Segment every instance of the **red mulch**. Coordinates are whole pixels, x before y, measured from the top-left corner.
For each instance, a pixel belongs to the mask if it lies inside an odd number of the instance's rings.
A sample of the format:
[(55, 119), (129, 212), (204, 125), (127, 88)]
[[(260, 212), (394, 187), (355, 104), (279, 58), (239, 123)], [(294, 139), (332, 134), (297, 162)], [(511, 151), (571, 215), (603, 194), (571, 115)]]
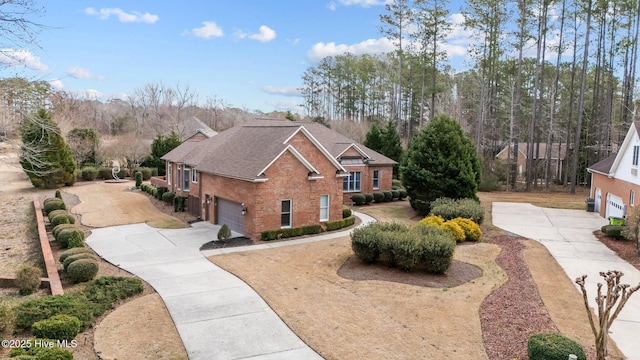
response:
[(594, 234), (600, 241), (610, 249), (615, 252), (618, 256), (626, 261), (640, 271), (640, 255), (638, 255), (635, 245), (635, 242), (631, 240), (621, 239), (616, 239), (609, 237), (605, 236), (601, 231), (596, 231)]

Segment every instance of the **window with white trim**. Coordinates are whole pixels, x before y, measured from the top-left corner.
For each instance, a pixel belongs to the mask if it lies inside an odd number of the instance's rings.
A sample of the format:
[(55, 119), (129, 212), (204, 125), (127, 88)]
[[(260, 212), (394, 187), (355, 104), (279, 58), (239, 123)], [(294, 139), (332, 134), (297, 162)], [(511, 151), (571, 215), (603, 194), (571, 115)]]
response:
[(167, 162), (167, 184), (170, 185), (171, 185), (172, 169), (172, 164), (173, 163)]
[(188, 166), (184, 166), (184, 173), (183, 180), (184, 184), (183, 189), (185, 191), (189, 191), (190, 187), (190, 183), (191, 175), (190, 169)]
[(379, 170), (374, 170), (373, 173), (373, 189), (379, 189)]
[(190, 180), (194, 183), (197, 183), (198, 182), (197, 177), (197, 169), (193, 168), (192, 171), (192, 180)]
[(329, 219), (329, 195), (321, 195), (320, 198), (320, 221), (328, 221)]
[(634, 190), (630, 190), (630, 198), (629, 202), (630, 206), (634, 206), (635, 204), (635, 192)]
[(346, 192), (360, 192), (361, 190), (361, 172), (350, 172), (349, 176), (343, 178), (343, 191)]
[(281, 203), (281, 228), (290, 228), (292, 223), (292, 200), (288, 199), (289, 200), (282, 200)]
[(634, 145), (633, 150), (633, 158), (632, 162), (633, 166), (638, 166), (639, 162), (640, 150), (640, 146), (638, 145)]
[(178, 165), (177, 167), (176, 176), (177, 177), (176, 182), (176, 189), (178, 189), (178, 191), (181, 187), (181, 180), (182, 170), (181, 166)]

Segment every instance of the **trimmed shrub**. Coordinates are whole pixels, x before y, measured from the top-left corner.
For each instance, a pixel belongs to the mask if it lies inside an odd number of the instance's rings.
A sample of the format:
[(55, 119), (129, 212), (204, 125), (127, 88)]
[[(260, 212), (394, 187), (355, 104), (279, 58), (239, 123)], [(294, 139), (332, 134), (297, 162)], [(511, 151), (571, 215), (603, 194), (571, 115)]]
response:
[(99, 263), (94, 259), (85, 258), (81, 259), (78, 259), (72, 262), (68, 265), (67, 272), (69, 276), (75, 283), (84, 282), (88, 281), (92, 279), (97, 275), (99, 268)]
[(623, 234), (624, 226), (622, 225), (606, 225), (602, 226), (601, 230), (606, 236), (611, 237), (617, 239), (622, 239), (623, 237), (622, 232)]
[(397, 189), (402, 188), (402, 184), (401, 180), (397, 179), (392, 179), (392, 187), (399, 188)]
[(77, 260), (83, 259), (96, 260), (96, 256), (92, 253), (86, 252), (79, 252), (81, 253), (74, 254), (67, 257), (62, 262), (64, 270), (67, 271), (70, 264)]
[[(79, 247), (77, 244), (78, 240), (82, 247), (84, 237), (84, 232), (77, 227), (73, 224), (60, 224), (56, 228), (63, 225), (71, 225), (60, 229), (57, 233), (57, 237), (55, 234), (54, 236), (56, 240), (62, 246), (66, 248)], [(74, 238), (73, 242), (75, 246), (71, 246), (71, 240), (73, 236)]]
[(56, 198), (48, 198), (50, 199), (45, 199), (43, 203), (43, 209), (45, 214), (47, 214), (52, 211), (60, 209), (61, 210), (66, 210), (66, 206), (64, 202), (60, 199)]
[(77, 226), (74, 224), (60, 224), (52, 228), (52, 234), (57, 241), (57, 239), (59, 234), (62, 230), (67, 229), (77, 229)]
[(112, 173), (112, 169), (108, 167), (102, 167), (98, 170), (99, 174), (98, 173), (99, 177), (104, 180), (108, 180), (113, 179)]
[(379, 246), (380, 240), (384, 234), (378, 227), (371, 224), (354, 229), (351, 235), (351, 241), (352, 249), (357, 258), (365, 264), (370, 264), (376, 261), (379, 257), (380, 253)]
[(22, 265), (16, 273), (16, 278), (15, 282), (19, 289), (19, 295), (29, 295), (35, 292), (40, 287), (41, 281), (42, 271), (38, 268), (33, 266), (27, 265)]
[(180, 212), (184, 211), (184, 206), (186, 198), (186, 197), (179, 196), (175, 196), (173, 200), (174, 212)]
[(374, 192), (373, 195), (375, 204), (376, 203), (380, 203), (384, 201), (384, 194), (381, 192)]
[(351, 200), (356, 204), (354, 205), (365, 205), (366, 199), (365, 195), (361, 194), (353, 194), (355, 195), (351, 196)]
[(399, 200), (403, 200), (406, 199), (407, 195), (408, 195), (406, 190), (404, 189), (400, 189), (398, 190), (399, 192)]
[(458, 243), (465, 241), (466, 237), (465, 235), (465, 231), (455, 222), (451, 220), (447, 220), (449, 221), (444, 222), (442, 226), (443, 231), (444, 230), (452, 236), (456, 241)]
[(16, 317), (15, 327), (17, 331), (29, 331), (35, 322), (46, 319), (52, 316), (62, 314), (71, 315), (77, 317), (81, 323), (81, 330), (90, 326), (93, 320), (93, 314), (90, 303), (85, 299), (77, 294), (64, 294), (66, 295), (47, 296), (25, 301), (17, 305), (14, 309)]
[(60, 263), (64, 263), (64, 262), (68, 257), (79, 254), (89, 254), (93, 255), (93, 253), (90, 249), (82, 247), (76, 247), (78, 248), (73, 248), (62, 252), (59, 258)]
[(144, 181), (148, 180), (151, 178), (152, 174), (152, 169), (148, 167), (139, 167), (134, 169), (134, 173), (140, 172), (142, 175), (143, 182)]
[(72, 341), (80, 331), (80, 321), (77, 317), (68, 315), (60, 314), (51, 317), (47, 319), (36, 322), (32, 325), (32, 333), (38, 338)]
[(35, 340), (31, 340), (31, 344), (32, 346), (24, 348), (15, 348), (10, 351), (10, 358), (16, 360), (73, 360), (73, 353), (69, 350), (57, 346), (57, 342), (53, 340), (44, 339), (41, 341), (53, 342), (55, 347), (39, 347), (33, 346)]
[(457, 217), (468, 218), (472, 220), (477, 224), (481, 224), (484, 218), (484, 210), (479, 202), (473, 199), (463, 199), (455, 200), (442, 198), (434, 201), (430, 204), (431, 208), (430, 215), (439, 215), (445, 220), (451, 220), (457, 218)]
[[(156, 191), (156, 197), (158, 200), (162, 200), (164, 201), (163, 195), (170, 190), (166, 187), (161, 187), (163, 186), (159, 187), (158, 187)], [(172, 198), (171, 201), (167, 201), (170, 203), (174, 202)]]
[(564, 360), (568, 359), (570, 354), (576, 355), (579, 360), (586, 360), (586, 356), (583, 347), (575, 341), (558, 334), (549, 333), (533, 334), (528, 340), (527, 347), (528, 356), (530, 360)]
[(130, 277), (117, 277), (110, 276), (106, 277), (101, 277), (85, 284), (81, 295), (92, 305), (93, 315), (97, 317), (102, 315), (106, 311), (112, 308), (114, 303), (119, 300), (125, 299), (134, 295), (141, 293), (144, 289), (142, 283), (139, 279)]
[(342, 219), (350, 217), (352, 215), (352, 211), (351, 210), (348, 206), (344, 205), (342, 207)]
[(136, 172), (134, 176), (135, 176), (135, 184), (136, 188), (140, 188), (141, 184), (142, 184), (143, 178), (142, 172), (138, 171), (139, 172)]
[(70, 214), (59, 214), (50, 219), (50, 223), (52, 227), (54, 227), (61, 224), (74, 224), (75, 222), (75, 218)]
[(61, 193), (59, 189), (58, 188), (55, 192), (55, 193), (54, 197), (62, 200), (62, 198)]
[(175, 194), (171, 192), (164, 192), (162, 195), (162, 201), (163, 201), (169, 204), (173, 204), (174, 202)]
[(84, 235), (80, 232), (75, 232), (73, 233), (72, 233), (69, 239), (67, 246), (67, 248), (75, 248), (84, 247)]
[(217, 237), (219, 241), (223, 242), (227, 242), (228, 240), (231, 236), (231, 231), (228, 225), (227, 224), (223, 224), (221, 228), (219, 230), (217, 234)]
[(422, 245), (418, 238), (409, 232), (396, 232), (392, 238), (394, 242), (393, 248), (391, 250), (393, 254), (393, 260), (403, 271), (412, 271), (421, 263), (422, 255)]
[(374, 198), (373, 194), (364, 194), (365, 198), (365, 204), (370, 204), (374, 199)]
[(463, 230), (465, 234), (466, 241), (478, 242), (482, 236), (482, 232), (478, 224), (477, 224), (470, 219), (464, 218), (456, 218), (451, 220), (458, 224)]
[(274, 230), (263, 231), (261, 234), (261, 240), (266, 241), (276, 240), (279, 239), (320, 233), (323, 231), (321, 225), (308, 225), (306, 226)]
[(345, 218), (341, 220), (329, 221), (325, 223), (326, 232), (327, 231), (332, 231), (336, 230), (353, 225), (355, 222), (355, 217), (351, 216), (352, 217)]
[(399, 190), (392, 189), (391, 192), (393, 201), (394, 200), (398, 200), (399, 198), (399, 192), (400, 194)]
[(444, 223), (444, 219), (440, 216), (431, 215), (426, 217), (421, 220), (420, 219), (420, 224), (429, 225), (437, 227), (441, 227)]
[(81, 169), (81, 178), (86, 181), (95, 181), (98, 176), (99, 172), (95, 167), (85, 167)]
[(383, 201), (388, 202), (392, 200), (393, 199), (393, 195), (392, 195), (391, 191), (384, 191), (382, 192), (384, 197)]
[(47, 216), (50, 221), (53, 217), (62, 214), (67, 215), (71, 214), (66, 210), (58, 209), (56, 210), (50, 211)]
[(6, 305), (2, 305), (0, 308), (0, 338), (4, 339), (8, 339), (13, 333), (15, 328), (15, 323), (16, 319), (15, 314), (13, 310), (10, 306)]
[(429, 226), (421, 225), (417, 225), (413, 229), (422, 239), (422, 260), (427, 272), (435, 274), (443, 274), (450, 267), (455, 249), (456, 241), (444, 230)]

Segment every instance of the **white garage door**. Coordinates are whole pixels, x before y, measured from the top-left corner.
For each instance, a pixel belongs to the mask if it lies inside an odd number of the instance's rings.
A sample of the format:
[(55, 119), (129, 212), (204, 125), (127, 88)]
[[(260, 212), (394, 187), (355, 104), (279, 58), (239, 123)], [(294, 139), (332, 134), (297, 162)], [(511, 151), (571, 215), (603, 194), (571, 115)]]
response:
[(216, 224), (222, 225), (227, 224), (231, 230), (236, 232), (240, 234), (244, 233), (243, 227), (244, 223), (244, 215), (242, 215), (242, 204), (223, 199), (217, 197), (217, 219)]
[(602, 193), (600, 188), (596, 188), (595, 195), (595, 205), (594, 210), (597, 214), (598, 213), (600, 212), (601, 202)]
[(621, 197), (611, 194), (607, 194), (606, 209), (606, 218), (613, 217), (624, 218), (625, 214), (625, 206)]

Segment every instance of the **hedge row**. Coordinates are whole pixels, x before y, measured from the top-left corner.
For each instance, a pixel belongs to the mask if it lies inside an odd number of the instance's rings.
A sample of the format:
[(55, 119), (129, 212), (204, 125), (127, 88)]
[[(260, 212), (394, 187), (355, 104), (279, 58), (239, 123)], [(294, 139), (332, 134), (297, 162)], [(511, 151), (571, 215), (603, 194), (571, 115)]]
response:
[(440, 198), (430, 203), (431, 209), (429, 215), (441, 216), (445, 220), (451, 220), (459, 217), (471, 219), (477, 224), (482, 224), (484, 217), (484, 210), (481, 205), (480, 202), (470, 198), (462, 199)]
[(610, 237), (617, 239), (622, 239), (623, 237), (624, 226), (622, 225), (605, 225), (601, 227), (601, 231), (607, 236)]
[(456, 242), (450, 234), (443, 230), (432, 226), (418, 225), (411, 229), (404, 225), (395, 223), (373, 223), (354, 230), (352, 234), (352, 248), (356, 256), (365, 264), (381, 261), (385, 262), (389, 267), (398, 266), (406, 271), (412, 271), (416, 269), (422, 269), (429, 273), (440, 274), (445, 273), (451, 264)]
[(22, 360), (74, 360), (73, 353), (69, 350), (57, 346), (57, 341), (46, 339), (38, 339), (40, 342), (53, 343), (53, 347), (43, 347), (35, 346), (35, 339), (29, 339), (23, 343), (21, 343), (24, 347), (11, 349), (9, 355), (11, 359)]
[(122, 277), (103, 277), (87, 283), (81, 291), (54, 296), (50, 295), (25, 301), (19, 304), (13, 309), (15, 316), (15, 332), (25, 332), (30, 331), (36, 322), (50, 318), (56, 315), (67, 315), (76, 317), (80, 322), (80, 332), (92, 325), (95, 317), (102, 315), (105, 311), (112, 308), (115, 301), (127, 298), (142, 292), (143, 286), (139, 279)]
[(351, 198), (355, 205), (367, 205), (372, 202), (380, 203), (381, 202), (386, 202), (394, 200), (404, 200), (407, 196), (406, 190), (402, 189), (393, 189), (389, 191), (375, 192), (371, 194), (354, 194)]
[(329, 221), (325, 223), (326, 232), (327, 231), (332, 231), (336, 230), (353, 225), (354, 223), (355, 225), (355, 217), (351, 216), (350, 217), (344, 218), (340, 220)]
[(48, 215), (48, 213), (54, 210), (66, 210), (66, 206), (62, 199), (55, 197), (53, 198), (48, 198), (43, 201), (43, 210), (45, 215)]
[(261, 240), (268, 241), (285, 238), (294, 237), (313, 234), (317, 234), (323, 231), (321, 225), (310, 225), (306, 226), (292, 228), (287, 228), (275, 230), (262, 231), (261, 235)]

